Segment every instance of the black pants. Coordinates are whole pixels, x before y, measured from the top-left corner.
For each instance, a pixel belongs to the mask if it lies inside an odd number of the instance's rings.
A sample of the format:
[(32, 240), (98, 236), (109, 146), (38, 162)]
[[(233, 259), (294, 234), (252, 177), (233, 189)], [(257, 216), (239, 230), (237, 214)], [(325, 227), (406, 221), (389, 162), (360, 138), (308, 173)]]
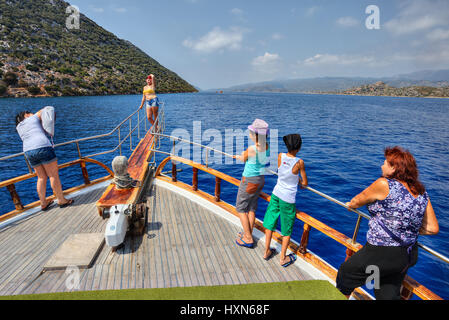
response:
[[(409, 267), (415, 265), (417, 261), (418, 253), (417, 245), (414, 246), (411, 255), (410, 266), (409, 263), (409, 258), (406, 247), (397, 247), (375, 246), (368, 243), (341, 265), (338, 271), (336, 282), (338, 289), (345, 295), (350, 295), (355, 288), (365, 285), (367, 280), (372, 280), (374, 277), (376, 266), (379, 271), (379, 276), (377, 280), (368, 282), (375, 284), (374, 293), (377, 300), (400, 300), (400, 290), (401, 286)], [(378, 282), (376, 289), (376, 281)]]

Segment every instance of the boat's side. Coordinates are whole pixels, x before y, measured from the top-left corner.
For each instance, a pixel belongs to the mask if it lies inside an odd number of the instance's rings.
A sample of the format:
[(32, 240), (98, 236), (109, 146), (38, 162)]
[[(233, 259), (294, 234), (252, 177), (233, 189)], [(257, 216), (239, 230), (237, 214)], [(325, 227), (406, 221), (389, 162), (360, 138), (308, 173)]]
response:
[[(223, 173), (203, 165), (190, 160), (175, 156), (170, 156), (163, 160), (160, 164), (155, 173), (156, 177), (172, 184), (177, 185), (191, 192), (200, 194), (206, 199), (211, 202), (215, 202), (232, 213), (236, 214), (234, 207), (227, 205), (220, 200), (221, 181), (224, 180), (237, 186), (239, 185), (240, 181)], [(323, 260), (315, 255), (307, 249), (309, 234), (311, 228), (317, 229), (327, 236), (338, 242), (347, 248), (346, 253), (348, 257), (362, 248), (360, 244), (352, 242), (350, 238), (339, 232), (327, 226), (321, 222), (302, 212), (298, 211), (296, 217), (300, 220), (304, 222), (304, 229), (300, 244), (298, 244), (292, 241), (288, 248), (309, 263), (313, 265), (335, 281), (337, 273), (336, 270)], [(443, 300), (438, 295), (408, 276), (406, 276), (402, 288), (401, 295), (403, 299), (410, 299), (413, 293), (425, 300)], [(209, 174), (215, 176), (215, 196), (202, 192), (198, 189), (198, 169)], [(176, 163), (182, 163), (193, 168), (192, 186), (177, 181), (176, 175)], [(172, 178), (161, 176), (161, 172), (171, 160), (172, 166)], [(352, 293), (360, 299), (368, 298), (363, 290), (357, 289)], [(281, 243), (281, 235), (275, 231), (273, 234), (273, 240)], [(260, 221), (256, 221), (255, 227), (263, 232), (264, 228)], [(269, 202), (270, 197), (262, 192), (260, 197)]]

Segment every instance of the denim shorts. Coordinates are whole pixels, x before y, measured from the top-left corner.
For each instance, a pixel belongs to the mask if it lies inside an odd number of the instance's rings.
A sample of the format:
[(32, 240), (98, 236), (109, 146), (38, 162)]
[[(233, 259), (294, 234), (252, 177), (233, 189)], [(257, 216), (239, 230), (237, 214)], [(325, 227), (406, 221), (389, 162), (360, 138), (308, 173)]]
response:
[(146, 107), (148, 108), (155, 107), (159, 107), (159, 100), (156, 96), (156, 98), (152, 99), (148, 101), (147, 99), (146, 103)]
[(44, 147), (40, 148), (24, 152), (27, 159), (30, 163), (32, 167), (37, 167), (41, 165), (50, 163), (57, 160), (56, 154), (55, 153), (53, 147)]

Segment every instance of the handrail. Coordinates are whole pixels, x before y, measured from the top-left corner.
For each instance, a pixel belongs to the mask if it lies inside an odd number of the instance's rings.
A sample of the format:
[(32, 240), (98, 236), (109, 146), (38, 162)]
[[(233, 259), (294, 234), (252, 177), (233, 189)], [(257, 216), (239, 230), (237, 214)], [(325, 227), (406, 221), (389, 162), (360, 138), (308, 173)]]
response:
[[(290, 248), (303, 255), (315, 264), (321, 265), (321, 263), (307, 256), (307, 249), (310, 227), (314, 228), (345, 246), (348, 249), (347, 254), (347, 258), (362, 247), (360, 244), (349, 241), (350, 239), (343, 234), (329, 227), (318, 220), (310, 216), (303, 212), (297, 211), (296, 218), (304, 222), (304, 230), (300, 245), (295, 247), (290, 243)], [(165, 158), (156, 169), (155, 176), (160, 176), (163, 169), (168, 162), (172, 159), (172, 182), (178, 183), (176, 176), (177, 171), (175, 162), (180, 162), (193, 168), (193, 182), (191, 187), (193, 191), (200, 192), (198, 188), (198, 169), (216, 177), (215, 196), (215, 202), (220, 203), (220, 182), (223, 180), (237, 186), (240, 184), (240, 180), (191, 160), (172, 155)], [(413, 293), (424, 299), (432, 299), (439, 300), (442, 298), (437, 295), (411, 278), (407, 276), (404, 281), (404, 287), (402, 293), (403, 297), (409, 299)], [(261, 198), (269, 202), (271, 197), (265, 193), (261, 192)], [(256, 227), (261, 228), (256, 221)], [(329, 274), (329, 270), (325, 272)]]
[[(130, 148), (132, 151), (132, 134), (138, 129), (138, 137), (140, 140), (140, 124), (145, 120), (145, 130), (146, 128), (146, 116), (141, 121), (139, 112), (141, 109), (139, 108), (117, 125), (113, 130), (108, 133), (72, 140), (55, 145), (55, 148), (65, 145), (72, 144), (76, 144), (79, 158), (70, 162), (58, 165), (58, 168), (61, 169), (78, 164), (81, 166), (82, 174), (84, 181), (84, 187), (91, 184), (86, 166), (86, 162), (94, 163), (104, 168), (109, 173), (109, 177), (115, 176), (109, 167), (97, 160), (90, 158), (92, 157), (113, 152), (120, 148), (120, 156), (121, 154), (121, 146), (129, 137), (130, 141)], [(10, 194), (12, 200), (15, 206), (15, 210), (1, 216), (2, 220), (6, 219), (24, 211), (28, 205), (24, 206), (16, 190), (15, 185), (16, 183), (36, 177), (36, 173), (32, 171), (31, 167), (26, 158), (23, 152), (0, 158), (0, 161), (11, 159), (20, 156), (24, 156), (27, 165), (30, 173), (2, 181), (0, 181), (0, 188), (6, 187)], [(118, 130), (118, 135), (119, 141), (116, 147), (110, 150), (97, 153), (86, 156), (82, 156), (79, 146), (80, 142), (106, 137), (111, 135)], [(164, 115), (164, 104), (162, 101), (158, 114), (154, 122), (159, 125), (150, 127), (150, 134), (154, 131), (160, 132), (165, 127)], [(122, 140), (120, 136), (120, 129), (129, 119), (129, 132)], [(135, 115), (137, 113), (137, 125), (132, 129), (131, 117)]]
[[(349, 211), (356, 213), (359, 217), (356, 225), (352, 239), (352, 243), (355, 244), (362, 217), (370, 220), (370, 216), (367, 214), (356, 209), (350, 208), (344, 203), (311, 187), (308, 186), (304, 188), (310, 191), (335, 203), (345, 208)], [(154, 135), (159, 136), (164, 138), (168, 138), (173, 139), (174, 142), (177, 141), (188, 143), (192, 145), (196, 145), (201, 147), (221, 154), (228, 157), (236, 158), (232, 155), (213, 148), (206, 146), (184, 139), (175, 136), (165, 135), (167, 134), (154, 133)], [(446, 263), (449, 264), (449, 258), (446, 256), (429, 247), (418, 242), (417, 245), (427, 252)], [(171, 156), (175, 156), (175, 144), (174, 144), (172, 153), (163, 152), (161, 151), (152, 149), (152, 151), (158, 152), (167, 155)], [(277, 173), (271, 170), (267, 170), (273, 175), (277, 175)], [(208, 158), (206, 152), (206, 167), (208, 167)]]
[[(106, 137), (111, 136), (114, 132), (118, 131), (119, 135), (119, 144), (113, 149), (104, 152), (92, 154), (85, 157), (91, 157), (113, 152), (120, 148), (123, 143), (137, 129), (140, 136), (140, 125), (143, 121), (147, 121), (145, 116), (141, 121), (140, 118), (140, 112), (141, 108), (139, 108), (132, 113), (121, 122), (113, 129), (107, 133), (81, 138), (76, 139), (60, 143), (55, 145), (54, 148), (60, 147), (66, 145), (73, 144), (77, 144), (77, 149), (79, 154), (79, 158), (82, 158), (81, 153), (79, 147), (79, 143), (82, 142)], [(130, 131), (126, 137), (121, 140), (120, 137), (120, 130), (123, 125), (136, 114), (138, 114), (137, 124), (132, 130), (130, 125)], [(10, 159), (21, 156), (24, 156), (24, 152), (23, 152), (1, 157), (0, 161), (4, 161)], [(164, 109), (165, 103), (161, 102), (158, 115), (155, 121), (159, 121), (159, 115), (164, 113)], [(150, 130), (155, 128), (151, 127)]]

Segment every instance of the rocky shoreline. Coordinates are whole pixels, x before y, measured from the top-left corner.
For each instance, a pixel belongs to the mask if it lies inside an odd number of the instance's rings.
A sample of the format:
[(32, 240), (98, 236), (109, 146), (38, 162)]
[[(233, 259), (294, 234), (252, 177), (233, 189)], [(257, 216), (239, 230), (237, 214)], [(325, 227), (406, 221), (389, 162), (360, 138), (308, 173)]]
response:
[(435, 87), (415, 86), (398, 88), (390, 86), (381, 81), (371, 84), (357, 87), (342, 91), (328, 92), (322, 93), (325, 94), (348, 95), (367, 96), (377, 96), (400, 97), (409, 97), (432, 98), (449, 98), (449, 87)]

